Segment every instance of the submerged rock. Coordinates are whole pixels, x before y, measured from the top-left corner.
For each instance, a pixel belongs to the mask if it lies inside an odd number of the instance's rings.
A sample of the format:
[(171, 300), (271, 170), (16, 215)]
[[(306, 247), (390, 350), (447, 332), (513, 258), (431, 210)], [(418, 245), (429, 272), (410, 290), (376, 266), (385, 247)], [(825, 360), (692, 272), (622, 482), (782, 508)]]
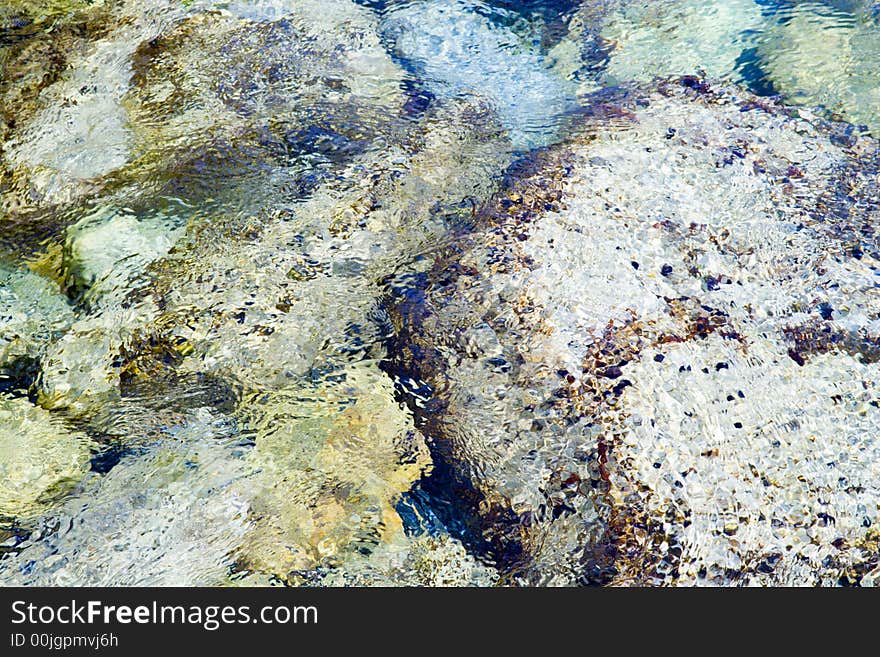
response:
[[(222, 12), (207, 11), (197, 2), (188, 18), (171, 12), (157, 28), (161, 34), (138, 45), (128, 66), (134, 75), (123, 99), (140, 156), (116, 176), (114, 191), (79, 213), (80, 220), (67, 230), (63, 271), (70, 292), (86, 301), (91, 308), (51, 350), (44, 361), (40, 402), (50, 408), (68, 407), (80, 415), (120, 396), (119, 381), (138, 376), (151, 361), (160, 370), (173, 366), (198, 344), (218, 352), (212, 360), (224, 362), (228, 354), (235, 354), (234, 375), (241, 373), (240, 359), (254, 355), (247, 343), (255, 341), (290, 361), (265, 362), (282, 376), (291, 371), (302, 375), (326, 334), (320, 320), (293, 325), (324, 304), (330, 308), (350, 283), (344, 276), (310, 283), (305, 260), (286, 223), (290, 205), (303, 197), (303, 186), (314, 186), (366, 148), (385, 143), (403, 106), (399, 71), (379, 44), (375, 20), (368, 10), (340, 0), (329, 13), (325, 3), (256, 3)], [(286, 307), (284, 293), (267, 279), (274, 276), (276, 284), (311, 288), (312, 294), (300, 297), (302, 313), (289, 324), (298, 335), (312, 334), (307, 349), (284, 349), (283, 332), (271, 327), (266, 313), (279, 314), (276, 304)], [(188, 234), (175, 264), (159, 263), (150, 271), (143, 269), (181, 238), (185, 220)], [(273, 224), (279, 228), (277, 250), (251, 241), (262, 232), (268, 245)], [(262, 301), (253, 308), (244, 308), (246, 294), (266, 285)], [(209, 278), (237, 288), (237, 294), (203, 288)], [(363, 316), (364, 305), (347, 317), (330, 320), (341, 328)], [(197, 313), (185, 330), (173, 324), (187, 313)], [(150, 279), (156, 279), (157, 295), (149, 295)], [(153, 339), (155, 331), (169, 336), (167, 342)], [(265, 72), (263, 78), (249, 74), (255, 68)], [(302, 183), (307, 171), (315, 181)], [(255, 333), (250, 321), (262, 322)], [(248, 322), (238, 321), (246, 309)], [(327, 282), (326, 295), (318, 291)]]
[(762, 41), (760, 49), (762, 64), (774, 86), (789, 102), (811, 106), (820, 106), (831, 113), (853, 123), (867, 125), (876, 136), (880, 128), (880, 40), (877, 36), (880, 25), (880, 16), (861, 16), (843, 11), (835, 11), (818, 3), (798, 3), (787, 12)]
[(16, 18), (20, 22), (25, 22), (29, 24), (63, 20), (79, 13), (99, 10), (104, 8), (109, 3), (104, 0), (7, 0), (4, 4), (2, 17)]
[(394, 398), (393, 383), (373, 366), (356, 364), (315, 390), (290, 391), (271, 395), (261, 394), (262, 399), (244, 403), (245, 422), (256, 444), (248, 462), (261, 473), (257, 478), (244, 482), (243, 493), (251, 502), (255, 528), (240, 553), (248, 568), (288, 578), (295, 572), (336, 565), (346, 569), (350, 555), (369, 553), (402, 532), (402, 523), (394, 507), (397, 498), (429, 469), (429, 458), (422, 436), (413, 430), (409, 415)]
[(0, 562), (0, 578), (8, 585), (74, 586), (215, 586), (225, 583), (234, 565), (233, 553), (249, 527), (247, 502), (231, 486), (248, 473), (238, 441), (229, 435), (230, 424), (203, 411), (194, 413), (182, 425), (168, 427), (164, 435), (156, 434), (151, 450), (131, 453), (105, 475), (90, 473), (73, 496), (37, 530)]
[[(130, 207), (143, 197), (185, 198), (192, 203), (227, 201), (226, 212), (244, 205), (249, 210), (280, 186), (308, 191), (322, 176), (395, 128), (406, 100), (401, 88), (402, 71), (381, 46), (373, 13), (347, 0), (328, 2), (183, 3), (153, 0), (147, 3), (123, 2), (104, 9), (100, 29), (93, 28), (94, 15), (75, 23), (63, 34), (38, 33), (7, 56), (0, 100), (4, 136), (2, 194), (6, 228), (16, 230), (15, 246), (24, 243), (30, 246), (81, 218), (75, 207), (100, 195), (102, 202)], [(279, 180), (278, 167), (300, 172)]]
[(702, 0), (662, 0), (650, 2), (623, 2), (607, 15), (601, 37), (609, 42), (612, 48), (604, 75), (613, 83), (650, 80), (656, 76), (664, 77), (699, 73), (714, 78), (741, 80), (740, 63), (744, 50), (754, 46), (758, 31), (765, 27), (769, 19), (763, 15), (760, 5), (752, 0), (737, 0), (715, 3)]
[(394, 398), (392, 381), (368, 365), (356, 365), (343, 375), (341, 384), (270, 394), (244, 402), (236, 420), (205, 407), (183, 413), (163, 411), (161, 420), (145, 418), (118, 447), (119, 461), (104, 475), (94, 468), (59, 509), (55, 509), (0, 562), (0, 576), (6, 584), (43, 585), (219, 585), (251, 583), (398, 585), (421, 583), (455, 584), (491, 582), (490, 570), (477, 565), (451, 537), (412, 539), (406, 536), (395, 508), (398, 496), (430, 467), (422, 437), (412, 429), (409, 414)]
[[(510, 144), (500, 136), (490, 110), (466, 101), (437, 107), (384, 150), (359, 153), (340, 173), (303, 200), (295, 194), (256, 197), (254, 215), (230, 221), (235, 230), (193, 220), (175, 248), (142, 268), (150, 248), (126, 259), (130, 238), (117, 253), (100, 246), (121, 227), (143, 228), (141, 219), (120, 211), (102, 213), (72, 228), (65, 260), (68, 273), (87, 288), (88, 310), (42, 358), (39, 400), (45, 407), (62, 408), (134, 452), (105, 475), (113, 482), (129, 468), (164, 471), (148, 435), (167, 432), (158, 423), (187, 412), (192, 384), (211, 381), (231, 392), (221, 400), (246, 444), (241, 450), (213, 450), (214, 471), (236, 473), (225, 488), (241, 503), (241, 526), (227, 518), (204, 540), (224, 546), (206, 565), (213, 574), (183, 581), (213, 583), (224, 569), (247, 574), (246, 581), (262, 582), (266, 576), (292, 582), (359, 577), (347, 567), (352, 559), (377, 582), (401, 577), (393, 564), (409, 553), (410, 543), (396, 509), (397, 499), (431, 469), (423, 438), (396, 399), (392, 381), (378, 368), (389, 327), (380, 307), (384, 281), (408, 255), (436, 241), (450, 224), (469, 221), (477, 201), (494, 189), (494, 173), (510, 161)], [(146, 562), (151, 572), (139, 572), (136, 579), (116, 564), (105, 575), (91, 568), (92, 538), (69, 536), (59, 543), (37, 538), (21, 555), (52, 549), (66, 565), (58, 571), (34, 569), (29, 581), (172, 582), (181, 573), (168, 562), (172, 544), (161, 541), (150, 554), (120, 548), (119, 563)], [(120, 536), (165, 531), (172, 542), (184, 526), (145, 525), (153, 501), (119, 528)], [(95, 481), (82, 497), (123, 496), (121, 485)], [(176, 488), (204, 495), (205, 487), (182, 470)], [(156, 418), (149, 420), (149, 399), (168, 396)], [(428, 559), (434, 546), (413, 547), (413, 559)], [(450, 537), (436, 542), (436, 551), (455, 553)], [(175, 517), (188, 514), (195, 498), (186, 497)], [(150, 489), (165, 490), (161, 480), (146, 474)], [(97, 507), (87, 523), (99, 523), (102, 511)]]
[[(54, 203), (71, 200), (68, 189), (75, 188), (75, 183), (100, 177), (124, 165), (128, 159), (129, 139), (124, 111), (119, 103), (130, 76), (126, 63), (128, 53), (125, 45), (132, 40), (132, 35), (126, 35), (120, 39), (108, 39), (98, 43), (83, 55), (82, 61), (68, 64), (72, 70), (64, 80), (41, 94), (41, 101), (49, 107), (35, 116), (31, 124), (21, 127), (19, 135), (7, 143), (9, 166), (26, 167), (30, 170), (32, 191)], [(47, 96), (58, 94), (50, 100)]]
[(47, 411), (34, 405), (25, 398), (15, 398), (0, 394), (0, 516), (28, 521), (44, 510), (45, 506), (55, 498), (62, 495), (80, 480), (86, 472), (90, 456), (88, 439), (84, 434), (66, 429), (62, 423)]
[[(584, 53), (562, 38), (550, 53), (512, 16), (468, 2), (397, 3), (380, 17), (350, 1), (157, 2), (142, 14), (124, 2), (105, 32), (54, 66), (23, 115), (4, 161), (37, 222), (53, 223), (45, 255), (30, 266), (64, 285), (73, 309), (49, 281), (12, 271), (0, 290), (14, 311), (0, 318), (2, 368), (27, 367), (38, 406), (7, 397), (10, 417), (33, 417), (77, 438), (59, 419), (63, 412), (95, 437), (77, 452), (69, 440), (28, 442), (49, 470), (19, 468), (32, 480), (0, 513), (27, 516), (32, 530), (0, 562), (2, 581), (30, 584), (351, 584), (788, 583), (869, 582), (876, 576), (878, 473), (876, 369), (880, 360), (878, 145), (850, 126), (830, 124), (695, 77), (593, 94), (578, 108), (573, 98), (589, 89), (575, 60)], [(751, 2), (716, 8), (677, 1), (634, 18), (624, 9), (607, 80), (649, 77), (674, 70), (630, 70), (625, 58), (649, 41), (632, 26), (655, 22), (674, 44), (691, 38), (677, 24), (706, 18), (723, 33), (724, 54), (699, 41), (698, 58), (736, 69), (726, 54), (750, 43)], [(76, 128), (67, 137), (100, 145), (102, 159), (44, 147), (61, 118)], [(94, 102), (71, 84), (100, 67)], [(694, 64), (671, 57), (668, 39), (662, 57), (638, 56), (663, 69)], [(559, 141), (512, 164), (513, 153), (554, 141)], [(24, 209), (11, 220), (30, 231)], [(589, 0), (582, 10), (607, 15)]]
[(516, 581), (526, 583), (824, 583), (871, 568), (871, 556), (859, 550), (877, 517), (878, 423), (876, 376), (880, 299), (877, 294), (878, 145), (865, 137), (842, 141), (846, 127), (805, 120), (735, 89), (712, 90), (705, 81), (688, 77), (678, 82), (595, 97), (577, 135), (509, 169), (509, 185), (477, 214), (475, 231), (461, 235), (457, 246), (440, 252), (429, 275), (398, 279), (402, 299), (392, 310), (398, 333), (394, 349), (398, 365), (421, 392), (413, 407), (431, 438), (436, 471), (445, 471), (462, 510), (470, 509), (474, 531), (469, 541)]
[(0, 338), (0, 387), (27, 388), (34, 381), (22, 381), (19, 375), (29, 378), (36, 373), (21, 370), (35, 369), (35, 365), (50, 343), (57, 339), (74, 322), (74, 314), (65, 296), (60, 293), (57, 285), (27, 270), (7, 267), (0, 263)]
[(148, 264), (167, 254), (182, 232), (181, 221), (175, 217), (164, 216), (160, 210), (151, 216), (140, 218), (123, 211), (115, 212), (110, 208), (102, 208), (68, 228), (64, 263), (69, 289), (78, 292), (87, 291), (92, 299), (122, 289), (136, 275), (144, 270)]
[[(392, 271), (405, 249), (441, 232), (445, 222), (473, 211), (465, 197), (482, 192), (510, 149), (494, 126), (486, 135), (456, 122), (489, 113), (473, 104), (420, 128), (396, 136), (404, 102), (400, 71), (380, 45), (371, 13), (350, 3), (233, 3), (228, 13), (169, 14), (139, 37), (126, 24), (95, 44), (83, 43), (83, 61), (41, 90), (38, 106), (14, 128), (19, 139), (5, 155), (38, 208), (61, 202), (66, 211), (50, 221), (77, 221), (67, 229), (60, 275), (77, 304), (75, 315), (53, 285), (33, 276), (48, 292), (44, 305), (59, 299), (58, 330), (35, 326), (42, 318), (22, 315), (22, 283), (9, 287), (15, 313), (3, 325), (10, 358), (32, 357), (38, 403), (75, 417), (103, 442), (92, 472), (87, 474), (88, 456), (70, 466), (34, 436), (27, 451), (12, 445), (9, 452), (61, 471), (55, 479), (38, 466), (14, 461), (8, 466), (34, 478), (22, 500), (4, 495), (2, 515), (28, 513), (35, 530), (2, 561), (2, 581), (29, 584), (225, 584), (237, 568), (264, 577), (294, 579), (296, 571), (341, 569), (354, 553), (366, 568), (379, 568), (367, 555), (388, 543), (408, 544), (394, 506), (397, 500), (430, 466), (422, 438), (395, 399), (391, 383), (371, 359), (381, 357), (380, 278)], [(79, 74), (95, 65), (120, 83), (91, 90), (114, 111), (99, 112), (101, 121), (124, 109), (125, 152), (104, 169), (82, 173), (74, 160), (43, 162), (43, 156), (65, 158), (64, 150), (39, 151), (60, 118), (86, 128), (70, 138), (96, 144), (89, 129), (115, 140), (87, 110), (98, 107), (67, 93)], [(86, 148), (71, 151), (92, 167), (116, 152), (99, 143), (100, 158)], [(51, 197), (36, 175), (42, 170), (72, 197)], [(221, 413), (236, 429), (203, 425), (201, 412)], [(104, 196), (82, 209), (72, 202), (86, 188)], [(181, 236), (182, 221), (160, 209), (178, 206), (189, 225)], [(60, 509), (40, 503), (68, 493)], [(304, 191), (319, 190), (303, 204)], [(115, 57), (104, 62), (102, 47)]]
[[(127, 307), (114, 314), (96, 314), (77, 319), (66, 333), (47, 347), (40, 363), (41, 374), (37, 391), (39, 404), (49, 409), (65, 409), (73, 415), (86, 416), (99, 411), (102, 406), (120, 400), (120, 367), (128, 344), (138, 344), (142, 335), (147, 332), (156, 315), (156, 308), (148, 304), (140, 304), (134, 308)], [(157, 345), (156, 351), (164, 357), (169, 353)], [(168, 349), (181, 347), (181, 345), (171, 345)]]
[[(859, 581), (855, 575), (878, 556), (858, 553), (878, 515), (876, 486), (873, 482), (880, 468), (880, 446), (877, 441), (879, 419), (875, 410), (877, 365), (845, 354), (823, 354), (801, 365), (772, 341), (755, 339), (742, 351), (720, 337), (710, 336), (703, 345), (670, 345), (661, 364), (649, 358), (626, 370), (634, 385), (624, 393), (630, 415), (615, 454), (632, 485), (632, 498), (620, 491), (621, 505), (637, 497), (649, 516), (666, 519), (668, 552), (650, 581), (682, 584), (742, 582), (781, 585), (834, 585), (842, 578)], [(621, 581), (643, 581), (644, 573), (623, 568)]]
[[(401, 88), (402, 73), (382, 47), (377, 32), (377, 22), (372, 13), (348, 0), (309, 2), (231, 3), (223, 12), (203, 11), (181, 22), (155, 39), (143, 41), (134, 55), (133, 87), (126, 100), (142, 154), (135, 166), (167, 176), (169, 156), (176, 161), (177, 177), (196, 192), (195, 180), (212, 186), (212, 193), (222, 192), (214, 179), (219, 173), (228, 186), (241, 176), (269, 177), (272, 165), (321, 167), (327, 163), (345, 161), (388, 131), (392, 131), (405, 101)], [(255, 183), (250, 193), (261, 191)]]
[(396, 541), (386, 543), (367, 558), (355, 555), (348, 559), (344, 568), (327, 572), (319, 581), (322, 586), (424, 586), (436, 587), (493, 586), (498, 583), (498, 573), (494, 569), (479, 562), (457, 541), (446, 535), (431, 536), (423, 535), (413, 538), (400, 536)]
[(486, 110), (466, 103), (435, 112), (409, 134), (406, 141), (390, 144), (384, 153), (366, 153), (303, 201), (277, 195), (232, 231), (218, 235), (213, 225), (192, 229), (171, 254), (150, 266), (145, 282), (133, 289), (125, 303), (109, 303), (82, 324), (85, 330), (104, 325), (116, 346), (98, 360), (109, 363), (125, 349), (121, 364), (122, 376), (168, 369), (227, 378), (248, 390), (281, 389), (303, 378), (320, 378), (347, 361), (381, 357), (381, 341), (388, 329), (377, 300), (384, 294), (382, 282), (403, 260), (440, 237), (448, 224), (470, 219), (477, 200), (493, 189), (495, 172), (509, 161), (509, 144), (497, 137), (494, 125), (485, 133)]
[(152, 0), (148, 2), (95, 3), (65, 3), (81, 5), (62, 22), (58, 35), (49, 29), (35, 34), (5, 59), (5, 74), (11, 81), (4, 84), (3, 100), (14, 104), (4, 108), (6, 131), (3, 158), (9, 186), (4, 192), (4, 209), (13, 216), (29, 214), (74, 201), (103, 187), (102, 178), (124, 166), (132, 156), (132, 137), (126, 112), (122, 104), (132, 75), (131, 58), (140, 41), (152, 38), (187, 12), (166, 0)]

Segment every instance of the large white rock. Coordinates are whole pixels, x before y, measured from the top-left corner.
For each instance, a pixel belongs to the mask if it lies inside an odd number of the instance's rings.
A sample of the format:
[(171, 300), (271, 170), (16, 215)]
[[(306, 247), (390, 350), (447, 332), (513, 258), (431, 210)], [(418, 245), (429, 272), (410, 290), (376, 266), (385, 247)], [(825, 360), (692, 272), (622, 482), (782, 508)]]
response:
[(623, 2), (617, 10), (610, 13), (601, 34), (613, 47), (605, 73), (610, 82), (647, 81), (656, 76), (671, 76), (702, 73), (711, 77), (732, 80), (739, 80), (738, 61), (746, 48), (753, 46), (757, 35), (768, 23), (759, 5), (752, 0), (732, 0), (716, 3), (699, 0), (660, 0), (651, 2)]
[(166, 254), (183, 233), (184, 227), (180, 219), (159, 212), (143, 217), (110, 207), (102, 207), (68, 228), (65, 249), (65, 265), (68, 284), (78, 291), (88, 291), (88, 297), (95, 301), (101, 301), (100, 297), (114, 292), (122, 293), (125, 286), (150, 263)]

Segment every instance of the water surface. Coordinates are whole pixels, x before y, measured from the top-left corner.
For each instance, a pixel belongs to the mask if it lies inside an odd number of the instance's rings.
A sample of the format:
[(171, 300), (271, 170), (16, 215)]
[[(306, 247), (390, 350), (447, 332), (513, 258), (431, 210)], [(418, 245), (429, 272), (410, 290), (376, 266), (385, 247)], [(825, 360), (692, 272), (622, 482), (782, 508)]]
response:
[[(441, 448), (432, 423), (437, 388), (400, 366), (401, 308), (419, 308), (436, 259), (485, 226), (484, 211), (541, 165), (544, 151), (582, 140), (583, 118), (610, 114), (602, 129), (613, 144), (628, 137), (620, 89), (691, 75), (785, 104), (807, 119), (843, 121), (838, 141), (876, 135), (880, 127), (880, 5), (873, 1), (665, 0), (654, 1), (298, 0), (124, 0), (32, 2), (13, 0), (0, 8), (0, 502), (0, 581), (11, 584), (113, 585), (366, 584), (488, 585), (511, 582), (525, 546), (494, 537), (527, 526), (515, 493), (487, 530), (483, 487), (460, 488), (486, 473), (467, 471)], [(666, 161), (655, 178), (642, 173), (620, 183), (621, 198), (653, 207), (659, 222), (674, 216), (685, 194)], [(495, 368), (508, 368), (489, 326), (439, 341), (438, 353), (487, 353)], [(856, 333), (876, 331), (878, 320), (857, 294), (837, 320)], [(869, 224), (842, 224), (849, 253), (877, 254)], [(585, 256), (561, 247), (552, 286), (579, 279)], [(539, 481), (556, 457), (535, 444), (521, 480)], [(559, 311), (560, 335), (581, 335), (582, 317)], [(545, 422), (523, 393), (522, 428)], [(499, 244), (530, 238), (498, 230)], [(492, 490), (515, 491), (520, 481), (502, 481)], [(562, 211), (549, 195), (539, 212)], [(529, 300), (504, 299), (517, 313)], [(796, 187), (799, 171), (779, 174)], [(475, 264), (452, 265), (453, 278)], [(475, 384), (461, 399), (486, 393)], [(746, 157), (731, 145), (730, 162)], [(485, 274), (505, 271), (491, 261)]]

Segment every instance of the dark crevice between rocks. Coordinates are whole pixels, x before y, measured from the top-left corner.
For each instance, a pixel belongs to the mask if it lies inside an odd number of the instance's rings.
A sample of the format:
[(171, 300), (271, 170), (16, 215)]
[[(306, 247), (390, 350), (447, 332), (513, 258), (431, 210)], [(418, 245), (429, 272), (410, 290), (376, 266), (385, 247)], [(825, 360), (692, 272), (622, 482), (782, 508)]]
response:
[(746, 48), (740, 55), (735, 64), (735, 68), (741, 76), (744, 84), (747, 88), (758, 96), (775, 97), (779, 96), (779, 93), (775, 87), (772, 79), (763, 68), (761, 60), (757, 48)]
[[(41, 373), (41, 367), (38, 359), (27, 356), (20, 356), (0, 368), (0, 395), (12, 398), (27, 398), (30, 403), (38, 406), (37, 389)], [(64, 422), (72, 427), (83, 431), (93, 438), (96, 446), (93, 450), (93, 455), (90, 460), (90, 469), (101, 474), (109, 472), (129, 450), (111, 442), (102, 434), (97, 433), (86, 423), (79, 422), (65, 418)], [(13, 519), (0, 518), (0, 558), (9, 550), (2, 545), (7, 540), (14, 540), (15, 545), (26, 539), (29, 531), (16, 524)], [(8, 538), (3, 538), (8, 534)]]
[(16, 554), (20, 545), (29, 539), (34, 530), (32, 527), (24, 526), (16, 518), (0, 516), (0, 562), (8, 556)]
[(90, 470), (99, 474), (108, 474), (112, 468), (119, 464), (123, 458), (133, 453), (129, 448), (119, 444), (111, 444), (93, 454), (90, 460)]
[(437, 100), (435, 95), (425, 87), (423, 81), (406, 78), (403, 82), (403, 89), (406, 99), (403, 110), (404, 117), (412, 121), (416, 121), (432, 106), (436, 104)]
[(5, 48), (26, 40), (38, 35), (41, 32), (33, 26), (33, 22), (28, 18), (19, 16), (10, 19), (0, 23), (0, 48)]
[[(574, 513), (574, 508), (556, 502), (571, 477), (557, 476), (542, 493), (546, 502), (535, 508), (517, 513), (510, 503), (479, 481), (480, 474), (473, 463), (461, 462), (447, 436), (448, 411), (443, 393), (435, 394), (424, 378), (445, 387), (444, 358), (421, 333), (431, 330), (433, 312), (443, 313), (443, 302), (455, 303), (456, 283), (463, 277), (474, 277), (480, 273), (460, 261), (463, 254), (475, 246), (482, 230), (499, 246), (485, 248), (489, 266), (502, 270), (533, 266), (515, 249), (508, 251), (502, 246), (528, 239), (532, 226), (544, 213), (564, 208), (561, 186), (575, 168), (565, 152), (553, 147), (532, 151), (504, 170), (498, 190), (480, 209), (475, 208), (469, 221), (460, 223), (456, 232), (434, 255), (434, 264), (429, 273), (401, 275), (386, 283), (388, 294), (383, 301), (398, 330), (388, 343), (389, 359), (381, 363), (384, 370), (396, 381), (399, 398), (410, 407), (431, 451), (434, 468), (400, 501), (399, 511), (409, 532), (446, 531), (456, 537), (478, 559), (499, 569), (503, 582), (534, 581), (534, 558), (540, 554), (543, 529), (557, 519)], [(626, 87), (601, 92), (569, 118), (586, 141), (597, 128), (630, 123), (634, 117), (628, 106), (637, 99)], [(613, 577), (617, 538), (613, 530), (601, 540), (584, 548), (575, 581), (583, 585), (607, 584)], [(499, 367), (506, 373), (518, 365), (505, 360), (488, 364)], [(553, 399), (550, 403), (570, 403), (570, 399)]]
[(10, 397), (28, 397), (31, 402), (35, 402), (34, 385), (40, 375), (40, 364), (38, 360), (29, 356), (18, 356), (0, 368), (0, 394)]
[[(546, 523), (564, 515), (566, 509), (550, 501), (552, 491), (545, 491), (547, 503), (529, 511), (515, 512), (510, 502), (479, 481), (479, 465), (462, 461), (449, 437), (449, 414), (446, 396), (430, 386), (445, 387), (444, 357), (423, 334), (431, 330), (433, 312), (444, 312), (432, 307), (455, 293), (456, 282), (462, 277), (473, 277), (479, 273), (459, 261), (483, 230), (513, 244), (518, 237), (511, 229), (527, 236), (530, 224), (561, 203), (558, 185), (573, 170), (564, 155), (551, 149), (537, 149), (511, 165), (502, 175), (498, 191), (468, 221), (457, 224), (457, 229), (434, 254), (434, 264), (428, 273), (399, 274), (384, 281), (387, 292), (382, 304), (397, 329), (387, 342), (388, 357), (379, 364), (395, 382), (398, 399), (409, 406), (431, 452), (433, 467), (398, 503), (398, 511), (409, 534), (447, 532), (459, 540), (475, 558), (498, 569), (504, 582), (527, 581), (540, 537), (533, 530), (536, 523)], [(590, 126), (597, 121), (628, 119), (627, 113), (611, 103), (599, 103), (580, 117)], [(497, 252), (497, 267), (517, 266), (518, 256), (489, 249), (490, 265)], [(581, 583), (606, 583), (609, 569), (603, 566), (583, 575)], [(597, 547), (604, 554), (597, 561), (607, 562), (607, 545)], [(508, 372), (513, 364), (506, 362), (497, 364)], [(549, 167), (550, 180), (544, 179)]]
[(476, 274), (456, 261), (467, 250), (470, 236), (490, 222), (492, 212), (506, 212), (504, 190), (515, 186), (518, 178), (541, 171), (541, 151), (516, 162), (503, 173), (500, 192), (481, 209), (472, 208), (467, 221), (447, 222), (452, 233), (434, 255), (434, 265), (428, 273), (404, 273), (389, 277), (384, 282), (386, 294), (381, 303), (396, 328), (386, 340), (387, 357), (379, 365), (394, 382), (398, 401), (407, 405), (412, 412), (418, 429), (425, 437), (432, 459), (432, 468), (398, 502), (397, 509), (409, 535), (447, 533), (459, 540), (476, 559), (498, 569), (504, 579), (525, 569), (530, 558), (522, 530), (528, 525), (528, 518), (519, 517), (504, 499), (490, 500), (484, 490), (474, 481), (471, 464), (459, 462), (444, 437), (446, 429), (442, 424), (448, 416), (447, 402), (423, 379), (442, 377), (443, 356), (435, 352), (418, 337), (430, 315), (428, 296), (430, 288), (451, 286), (459, 276)]
[[(412, 411), (417, 428), (425, 437), (432, 459), (432, 466), (396, 504), (407, 535), (448, 534), (457, 539), (478, 560), (503, 571), (523, 559), (524, 546), (515, 542), (502, 541), (493, 535), (493, 526), (500, 523), (508, 525), (519, 521), (511, 511), (499, 509), (494, 520), (489, 523), (484, 510), (489, 500), (462, 470), (462, 464), (457, 462), (444, 446), (442, 421), (446, 413), (446, 402), (438, 397), (427, 383), (422, 382), (412, 360), (407, 365), (397, 355), (405, 352), (416, 355), (416, 361), (431, 362), (431, 356), (420, 353), (420, 347), (410, 341), (404, 333), (400, 332), (387, 338), (386, 347), (391, 357), (380, 361), (380, 367), (394, 382), (397, 401), (406, 404)], [(418, 326), (417, 316), (424, 310), (424, 287), (427, 283), (427, 274), (405, 277), (406, 285), (394, 288), (391, 295), (384, 300), (384, 305), (409, 318), (403, 324)]]

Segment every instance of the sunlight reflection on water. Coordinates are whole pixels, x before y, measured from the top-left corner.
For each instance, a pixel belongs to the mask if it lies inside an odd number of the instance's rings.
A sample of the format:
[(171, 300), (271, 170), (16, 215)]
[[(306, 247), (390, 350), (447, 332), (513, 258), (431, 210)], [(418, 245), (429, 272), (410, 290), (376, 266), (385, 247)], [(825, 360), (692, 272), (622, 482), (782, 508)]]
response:
[[(728, 173), (753, 153), (739, 143), (706, 155), (649, 112), (641, 120), (658, 132), (633, 136), (632, 117), (644, 108), (617, 87), (684, 75), (700, 74), (876, 131), (880, 128), (880, 5), (869, 0), (810, 2), (725, 1), (236, 0), (12, 1), (0, 8), (0, 470), (0, 489), (0, 581), (31, 584), (380, 583), (490, 585), (530, 557), (529, 524), (585, 512), (566, 501), (589, 477), (551, 471), (562, 455), (541, 450), (574, 426), (594, 440), (588, 415), (552, 428), (552, 402), (540, 403), (540, 384), (523, 383), (508, 397), (493, 382), (514, 367), (575, 377), (539, 349), (511, 363), (489, 322), (528, 334), (557, 331), (547, 353), (562, 353), (583, 336), (584, 315), (604, 312), (603, 300), (577, 307), (590, 284), (578, 277), (606, 271), (621, 243), (601, 234), (566, 243), (612, 212), (664, 226), (680, 213), (698, 226), (716, 205), (729, 225), (765, 211), (747, 192), (764, 171), (759, 160), (742, 178)], [(810, 198), (818, 208), (841, 202), (833, 193), (814, 197), (806, 182), (828, 185), (846, 158), (833, 148), (856, 143), (862, 131), (848, 127), (801, 169), (802, 143), (774, 143), (794, 164), (774, 173), (786, 185), (780, 213)], [(846, 270), (853, 300), (823, 302), (822, 320), (836, 322), (835, 348), (859, 352), (870, 366), (877, 319), (863, 295), (871, 274)], [(531, 241), (533, 217), (562, 214), (576, 167), (597, 190), (574, 203), (591, 222), (545, 228), (560, 257), (535, 278), (506, 269), (547, 256)], [(831, 210), (816, 234), (842, 239), (853, 258), (875, 257), (870, 221), (839, 227)], [(475, 407), (476, 425), (440, 429), (476, 438), (463, 454), (445, 446), (430, 415)], [(723, 277), (700, 273), (696, 287), (659, 288), (640, 312), (718, 289)], [(460, 322), (417, 347), (396, 343), (412, 322), (430, 335), (433, 303)], [(430, 383), (415, 377), (394, 359), (404, 352), (456, 366)], [(520, 326), (541, 303), (521, 292), (524, 277), (561, 304), (530, 332)], [(658, 260), (657, 274), (617, 293), (622, 297), (685, 274)], [(689, 255), (691, 272), (721, 268), (734, 246), (718, 255)], [(470, 237), (489, 224), (488, 257), (469, 261)], [(449, 280), (473, 280), (474, 299), (441, 296)], [(675, 406), (677, 389), (652, 389), (654, 371), (640, 365), (646, 390)], [(717, 120), (694, 111), (690, 129), (708, 144), (717, 136), (700, 132)], [(492, 210), (525, 220), (515, 233), (486, 219)], [(680, 149), (681, 161), (649, 159), (657, 143)], [(504, 450), (527, 453), (514, 476), (503, 470)], [(700, 186), (716, 168), (731, 176), (728, 187)], [(492, 414), (501, 408), (513, 431), (498, 438)], [(516, 430), (536, 440), (533, 450), (507, 444)], [(599, 144), (586, 164), (573, 154), (594, 138)], [(566, 442), (572, 461), (600, 458)], [(454, 369), (472, 357), (493, 373)], [(860, 417), (872, 412), (842, 383)], [(582, 250), (588, 241), (608, 248), (607, 258)], [(685, 426), (717, 421), (708, 410)], [(603, 461), (592, 487), (608, 479)], [(485, 322), (470, 327), (473, 313), (486, 313)], [(719, 227), (713, 245), (730, 237)], [(789, 239), (769, 229), (765, 239)]]

